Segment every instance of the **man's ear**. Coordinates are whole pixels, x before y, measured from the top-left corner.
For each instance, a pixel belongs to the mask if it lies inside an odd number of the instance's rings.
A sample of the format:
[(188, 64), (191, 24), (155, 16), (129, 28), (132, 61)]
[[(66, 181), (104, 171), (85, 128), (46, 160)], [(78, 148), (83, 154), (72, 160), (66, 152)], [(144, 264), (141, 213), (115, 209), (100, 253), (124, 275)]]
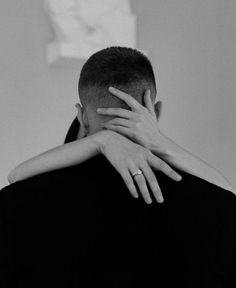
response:
[(77, 109), (77, 117), (78, 121), (80, 124), (80, 128), (79, 130), (77, 139), (80, 139), (86, 137), (88, 134), (88, 125), (87, 116), (85, 111), (83, 107), (78, 103), (76, 103), (75, 106)]
[(159, 101), (158, 102), (154, 104), (154, 108), (157, 120), (159, 120), (161, 115), (162, 109), (162, 103), (163, 102)]

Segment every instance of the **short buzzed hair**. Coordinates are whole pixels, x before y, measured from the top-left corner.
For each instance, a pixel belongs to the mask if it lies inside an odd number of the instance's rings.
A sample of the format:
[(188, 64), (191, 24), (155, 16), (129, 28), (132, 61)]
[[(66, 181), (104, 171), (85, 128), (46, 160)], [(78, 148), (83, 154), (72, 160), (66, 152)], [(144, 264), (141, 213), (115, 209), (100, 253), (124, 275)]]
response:
[(110, 47), (99, 51), (91, 56), (86, 62), (81, 70), (78, 88), (82, 106), (101, 107), (112, 107), (119, 106), (124, 107), (125, 105), (116, 97), (109, 93), (108, 88), (112, 86), (121, 90), (133, 96), (142, 104), (143, 95), (146, 89), (150, 89), (153, 99), (156, 95), (156, 87), (155, 78), (152, 66), (148, 58), (141, 52), (135, 49), (124, 47)]

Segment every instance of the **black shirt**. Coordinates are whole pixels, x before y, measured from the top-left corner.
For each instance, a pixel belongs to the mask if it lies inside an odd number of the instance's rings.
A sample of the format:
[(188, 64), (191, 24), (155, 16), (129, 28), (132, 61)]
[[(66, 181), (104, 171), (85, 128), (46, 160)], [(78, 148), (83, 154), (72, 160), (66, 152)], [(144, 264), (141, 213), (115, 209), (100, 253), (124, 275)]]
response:
[(0, 196), (0, 231), (1, 235), (0, 250), (0, 287), (65, 287), (72, 288), (102, 287), (106, 288), (129, 287), (184, 287), (189, 288), (198, 287), (231, 288), (236, 287), (236, 199), (235, 194), (189, 174), (177, 170), (183, 177), (182, 181), (176, 182), (159, 172), (155, 172), (165, 200), (164, 204), (153, 203), (149, 205), (145, 203), (141, 196), (137, 199), (132, 197), (120, 176), (104, 157), (100, 155), (84, 163), (73, 167), (57, 170), (17, 182), (2, 189)]

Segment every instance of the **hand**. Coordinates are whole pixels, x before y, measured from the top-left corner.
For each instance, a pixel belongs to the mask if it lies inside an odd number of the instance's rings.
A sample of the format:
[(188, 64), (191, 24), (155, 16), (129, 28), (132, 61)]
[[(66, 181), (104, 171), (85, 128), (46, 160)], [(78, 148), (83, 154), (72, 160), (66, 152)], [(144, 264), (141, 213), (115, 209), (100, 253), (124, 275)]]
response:
[(159, 149), (160, 154), (165, 151), (164, 147), (165, 139), (164, 135), (160, 132), (158, 124), (158, 120), (160, 115), (161, 108), (161, 104), (160, 100), (154, 107), (150, 95), (150, 90), (145, 91), (144, 99), (145, 107), (143, 106), (131, 96), (117, 89), (110, 87), (109, 90), (114, 96), (116, 96), (125, 102), (131, 109), (131, 111), (126, 109), (118, 108), (100, 108), (96, 111), (100, 114), (112, 116), (117, 116), (117, 117), (103, 124), (103, 127), (107, 129), (112, 130), (125, 136), (129, 138), (135, 142), (152, 151), (153, 144), (156, 150), (159, 146)]
[[(181, 176), (174, 171), (171, 167), (162, 160), (153, 154), (147, 149), (112, 131), (102, 131), (97, 134), (97, 140), (100, 152), (101, 152), (121, 175), (127, 187), (134, 198), (138, 198), (137, 190), (134, 184), (134, 179), (146, 203), (150, 204), (152, 201), (148, 189), (148, 185), (155, 199), (160, 203), (164, 201), (162, 194), (153, 170), (159, 170), (175, 181), (180, 181)], [(133, 177), (131, 175), (140, 169), (144, 173)]]

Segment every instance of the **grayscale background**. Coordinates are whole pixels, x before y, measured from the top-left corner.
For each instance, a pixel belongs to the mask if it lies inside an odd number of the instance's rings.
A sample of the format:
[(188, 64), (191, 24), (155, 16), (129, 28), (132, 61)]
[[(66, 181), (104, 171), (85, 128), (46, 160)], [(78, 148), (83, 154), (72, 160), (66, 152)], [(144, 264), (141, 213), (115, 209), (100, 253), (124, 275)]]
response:
[[(153, 64), (156, 74), (159, 97), (163, 102), (163, 112), (160, 124), (161, 130), (179, 144), (222, 171), (227, 178), (236, 186), (236, 0), (131, 0), (132, 12), (137, 15), (137, 48), (147, 51), (149, 57)], [(68, 60), (49, 65), (46, 60), (46, 45), (53, 36), (51, 27), (43, 8), (43, 0), (1, 0), (0, 5), (0, 139), (0, 188), (7, 185), (7, 173), (20, 162), (47, 149), (62, 143), (67, 129), (76, 112), (74, 105), (77, 100), (77, 83), (83, 60)]]

